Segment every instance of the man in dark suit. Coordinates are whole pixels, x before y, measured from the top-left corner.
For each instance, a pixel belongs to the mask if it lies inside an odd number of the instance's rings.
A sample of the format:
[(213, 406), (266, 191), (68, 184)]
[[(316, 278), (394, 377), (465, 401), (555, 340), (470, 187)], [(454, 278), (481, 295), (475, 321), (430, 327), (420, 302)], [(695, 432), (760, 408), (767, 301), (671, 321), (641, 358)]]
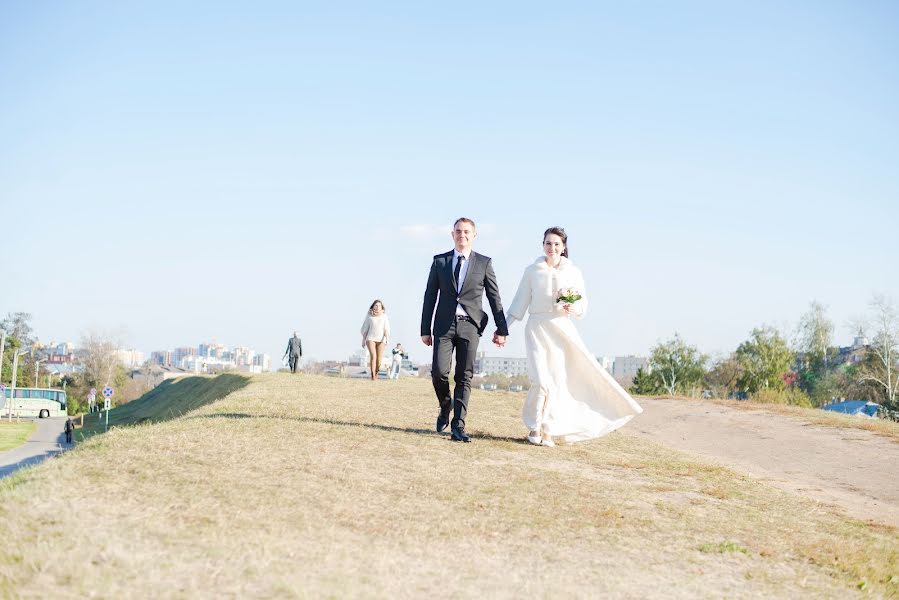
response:
[(297, 332), (293, 332), (293, 337), (289, 339), (286, 351), (284, 356), (288, 357), (290, 369), (292, 373), (296, 373), (299, 360), (302, 355), (302, 348), (301, 339), (298, 337)]
[[(440, 410), (436, 423), (437, 432), (444, 431), (449, 423), (449, 415), (452, 408), (451, 438), (456, 441), (469, 442), (470, 438), (465, 432), (465, 423), (475, 359), (480, 337), (488, 324), (488, 317), (482, 307), (482, 299), (485, 292), (497, 327), (492, 340), (498, 347), (505, 344), (508, 331), (491, 258), (473, 252), (470, 248), (477, 234), (474, 222), (467, 218), (460, 218), (454, 224), (452, 235), (455, 245), (454, 250), (434, 256), (424, 296), (421, 326), (422, 343), (433, 347), (432, 380)], [(454, 349), (456, 354), (455, 385), (454, 394), (450, 394), (449, 375)]]

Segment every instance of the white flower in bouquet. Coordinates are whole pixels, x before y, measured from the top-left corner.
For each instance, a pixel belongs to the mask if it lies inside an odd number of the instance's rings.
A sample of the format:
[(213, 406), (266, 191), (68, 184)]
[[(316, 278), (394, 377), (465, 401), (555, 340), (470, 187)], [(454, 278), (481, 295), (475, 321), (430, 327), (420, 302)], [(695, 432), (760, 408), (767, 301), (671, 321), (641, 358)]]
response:
[(573, 304), (579, 300), (583, 298), (583, 296), (576, 289), (572, 288), (564, 288), (560, 289), (556, 300), (557, 303)]

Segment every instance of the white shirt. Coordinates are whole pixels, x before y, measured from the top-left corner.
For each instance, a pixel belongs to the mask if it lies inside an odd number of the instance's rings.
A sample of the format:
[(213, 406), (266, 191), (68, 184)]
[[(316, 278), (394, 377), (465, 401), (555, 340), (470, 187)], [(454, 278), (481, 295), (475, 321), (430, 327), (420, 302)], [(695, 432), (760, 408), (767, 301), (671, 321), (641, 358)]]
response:
[(376, 316), (368, 313), (362, 326), (361, 331), (366, 341), (374, 341), (379, 343), (386, 342), (390, 334), (390, 328), (389, 321), (385, 313)]
[[(470, 248), (467, 253), (461, 253), (456, 249), (454, 247), (453, 270), (453, 274), (454, 272), (460, 256), (464, 255), (465, 259), (461, 266), (458, 280), (457, 295), (461, 292), (468, 269), (470, 260), (471, 250)], [(456, 310), (456, 315), (463, 316), (469, 316), (461, 305), (457, 303)]]

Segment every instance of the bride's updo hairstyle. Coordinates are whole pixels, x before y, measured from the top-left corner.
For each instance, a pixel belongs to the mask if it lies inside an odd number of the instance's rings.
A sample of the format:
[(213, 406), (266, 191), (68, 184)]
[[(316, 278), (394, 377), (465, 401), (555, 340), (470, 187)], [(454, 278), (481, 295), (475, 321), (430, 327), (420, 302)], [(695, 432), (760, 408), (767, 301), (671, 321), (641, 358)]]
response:
[(549, 228), (544, 232), (543, 237), (543, 241), (545, 241), (547, 236), (551, 234), (554, 234), (560, 237), (565, 247), (561, 255), (568, 258), (568, 237), (563, 228), (561, 227), (555, 226)]

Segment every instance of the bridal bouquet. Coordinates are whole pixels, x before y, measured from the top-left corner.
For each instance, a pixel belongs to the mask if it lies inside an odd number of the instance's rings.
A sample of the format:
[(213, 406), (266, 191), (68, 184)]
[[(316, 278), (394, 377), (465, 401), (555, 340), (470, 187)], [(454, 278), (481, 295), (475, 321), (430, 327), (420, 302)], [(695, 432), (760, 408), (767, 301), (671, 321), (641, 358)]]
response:
[(564, 288), (560, 289), (556, 300), (557, 303), (573, 304), (579, 300), (583, 298), (583, 297), (578, 291), (573, 288)]

